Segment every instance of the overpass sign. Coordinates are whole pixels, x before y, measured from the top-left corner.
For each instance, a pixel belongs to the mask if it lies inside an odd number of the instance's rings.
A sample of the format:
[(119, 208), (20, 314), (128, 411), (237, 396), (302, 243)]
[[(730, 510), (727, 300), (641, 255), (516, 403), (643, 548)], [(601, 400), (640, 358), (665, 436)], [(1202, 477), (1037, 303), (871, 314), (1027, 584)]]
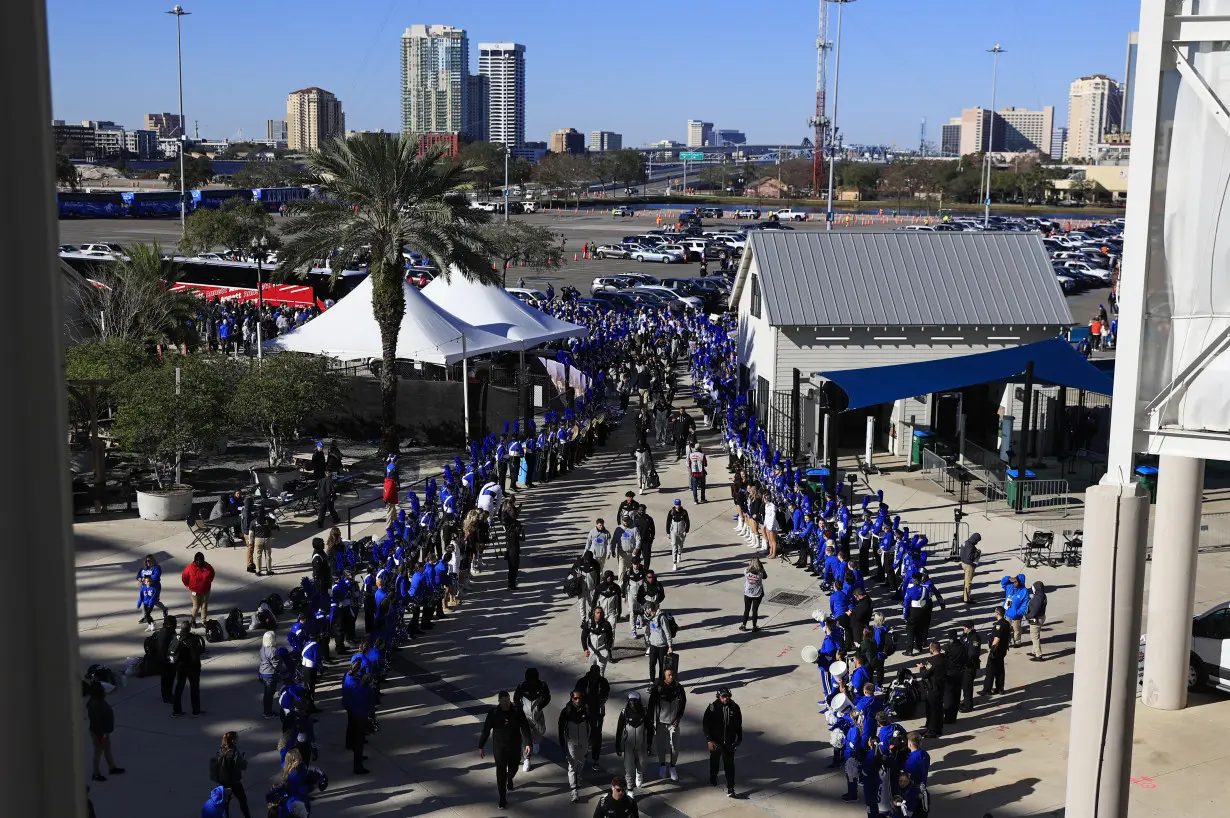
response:
[(681, 152), (678, 157), (682, 160), (704, 160), (704, 152)]

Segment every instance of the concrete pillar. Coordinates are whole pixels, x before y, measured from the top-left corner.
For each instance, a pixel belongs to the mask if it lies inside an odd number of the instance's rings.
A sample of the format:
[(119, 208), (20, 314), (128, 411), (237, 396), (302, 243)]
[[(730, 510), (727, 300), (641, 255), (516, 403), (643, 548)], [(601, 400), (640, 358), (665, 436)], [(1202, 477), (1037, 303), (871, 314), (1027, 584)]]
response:
[(1143, 581), (1149, 505), (1149, 495), (1137, 484), (1106, 483), (1090, 487), (1086, 494), (1084, 551), (1080, 575), (1068, 763), (1066, 814), (1083, 818), (1121, 818), (1128, 814), (1128, 793), (1138, 669), (1138, 649), (1143, 602)]
[(15, 741), (1, 754), (0, 781), (6, 815), (76, 818), (85, 814), (85, 780), (82, 773), (83, 739), (74, 559), (70, 527), (66, 392), (62, 361), (62, 279), (54, 249), (58, 241), (46, 17), (43, 0), (10, 0), (0, 4), (0, 76), (12, 78), (0, 83), (0, 109), (25, 126), (0, 130), (0, 155), (22, 158), (6, 167), (4, 196), (0, 198), (0, 223), (5, 225), (7, 263), (23, 273), (8, 278), (8, 302), (21, 308), (9, 310), (0, 328), (0, 349), (7, 381), (22, 388), (5, 390), (0, 399), (12, 450), (8, 453), (23, 465), (0, 474), (0, 493), (18, 513), (11, 515), (8, 536), (13, 542), (38, 543), (38, 582), (9, 581), (0, 597), (0, 622), (23, 622), (37, 611), (37, 638), (24, 641), (22, 659), (0, 666), (0, 723)]
[(1159, 461), (1153, 559), (1151, 563), (1147, 628), (1148, 640), (1144, 670), (1142, 700), (1145, 705), (1161, 710), (1178, 710), (1186, 707), (1189, 660), (1192, 637), (1192, 618), (1205, 460), (1163, 455)]
[(869, 470), (873, 464), (874, 435), (875, 435), (875, 415), (868, 415), (866, 419), (865, 456), (865, 464)]

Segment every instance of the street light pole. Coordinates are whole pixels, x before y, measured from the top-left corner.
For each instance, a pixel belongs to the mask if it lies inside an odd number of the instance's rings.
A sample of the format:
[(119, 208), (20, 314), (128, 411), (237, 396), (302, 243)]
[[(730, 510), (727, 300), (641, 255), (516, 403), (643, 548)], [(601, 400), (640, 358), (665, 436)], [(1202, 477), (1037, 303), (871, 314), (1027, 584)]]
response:
[(504, 189), (503, 193), (504, 215), (504, 222), (507, 223), (509, 218), (509, 156), (510, 152), (507, 143), (504, 143)]
[(179, 157), (181, 205), (181, 231), (186, 226), (186, 204), (185, 161), (184, 156), (186, 141), (186, 124), (184, 119), (183, 102), (182, 61), (182, 33), (181, 24), (182, 16), (190, 14), (177, 4), (167, 13), (176, 16), (177, 34), (178, 95), (179, 99), (179, 117), (180, 139)]
[(252, 238), (253, 255), (256, 257), (257, 265), (258, 312), (256, 322), (257, 357), (258, 361), (263, 359), (262, 349), (263, 345), (263, 333), (262, 329), (263, 311), (263, 261), (268, 243), (267, 237)]
[(991, 199), (991, 174), (993, 139), (996, 98), (998, 56), (1005, 51), (998, 43), (991, 49), (986, 51), (993, 54), (993, 68), (992, 101), (988, 129), (988, 135), (985, 158), (986, 165), (985, 172), (984, 222), (984, 230), (989, 228), (990, 203)]
[[(840, 68), (841, 40), (842, 36), (842, 20), (844, 5), (854, 0), (829, 0), (838, 4), (838, 12), (835, 55), (834, 88), (833, 97), (833, 110), (829, 133), (830, 162), (827, 195), (826, 218), (826, 231), (831, 231), (833, 222), (833, 207), (835, 164), (837, 149), (837, 121)], [(814, 151), (819, 146), (813, 146)]]

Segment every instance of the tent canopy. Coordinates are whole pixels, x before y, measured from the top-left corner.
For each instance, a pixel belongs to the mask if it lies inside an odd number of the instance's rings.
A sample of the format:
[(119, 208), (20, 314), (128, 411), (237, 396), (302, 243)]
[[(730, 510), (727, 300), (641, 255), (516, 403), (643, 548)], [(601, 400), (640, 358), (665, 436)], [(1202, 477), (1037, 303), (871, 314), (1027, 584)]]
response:
[(819, 377), (833, 382), (845, 392), (848, 402), (843, 411), (887, 403), (900, 399), (1018, 377), (1024, 372), (1028, 363), (1033, 361), (1035, 381), (1076, 388), (1110, 396), (1112, 392), (1113, 379), (1092, 365), (1065, 340), (1058, 338), (989, 352), (915, 363), (814, 373)]
[(517, 342), (526, 347), (569, 337), (585, 337), (589, 331), (584, 327), (561, 320), (528, 306), (500, 287), (466, 279), (457, 269), (453, 268), (448, 279), (437, 277), (423, 289), (422, 294), (446, 312), (474, 326), (491, 333)]
[[(397, 358), (441, 365), (453, 364), (467, 357), (520, 348), (522, 343), (475, 327), (440, 308), (407, 282), (402, 281), (405, 309), (397, 344)], [(269, 341), (266, 346), (272, 349), (316, 354), (346, 360), (378, 358), (382, 355), (380, 331), (372, 310), (372, 285), (370, 275), (332, 307), (297, 329)]]

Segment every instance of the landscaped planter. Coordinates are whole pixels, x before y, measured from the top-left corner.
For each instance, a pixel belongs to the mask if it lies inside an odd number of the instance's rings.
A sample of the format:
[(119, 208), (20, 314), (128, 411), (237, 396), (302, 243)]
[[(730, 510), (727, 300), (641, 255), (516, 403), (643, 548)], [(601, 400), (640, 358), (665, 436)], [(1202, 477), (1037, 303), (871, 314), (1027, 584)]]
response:
[(301, 472), (294, 466), (273, 466), (271, 467), (260, 467), (252, 469), (255, 481), (265, 497), (275, 497), (283, 492), (286, 484), (291, 481), (301, 478)]
[(187, 520), (192, 507), (193, 487), (181, 484), (173, 484), (163, 488), (137, 492), (138, 511), (141, 519), (155, 521), (166, 521)]

